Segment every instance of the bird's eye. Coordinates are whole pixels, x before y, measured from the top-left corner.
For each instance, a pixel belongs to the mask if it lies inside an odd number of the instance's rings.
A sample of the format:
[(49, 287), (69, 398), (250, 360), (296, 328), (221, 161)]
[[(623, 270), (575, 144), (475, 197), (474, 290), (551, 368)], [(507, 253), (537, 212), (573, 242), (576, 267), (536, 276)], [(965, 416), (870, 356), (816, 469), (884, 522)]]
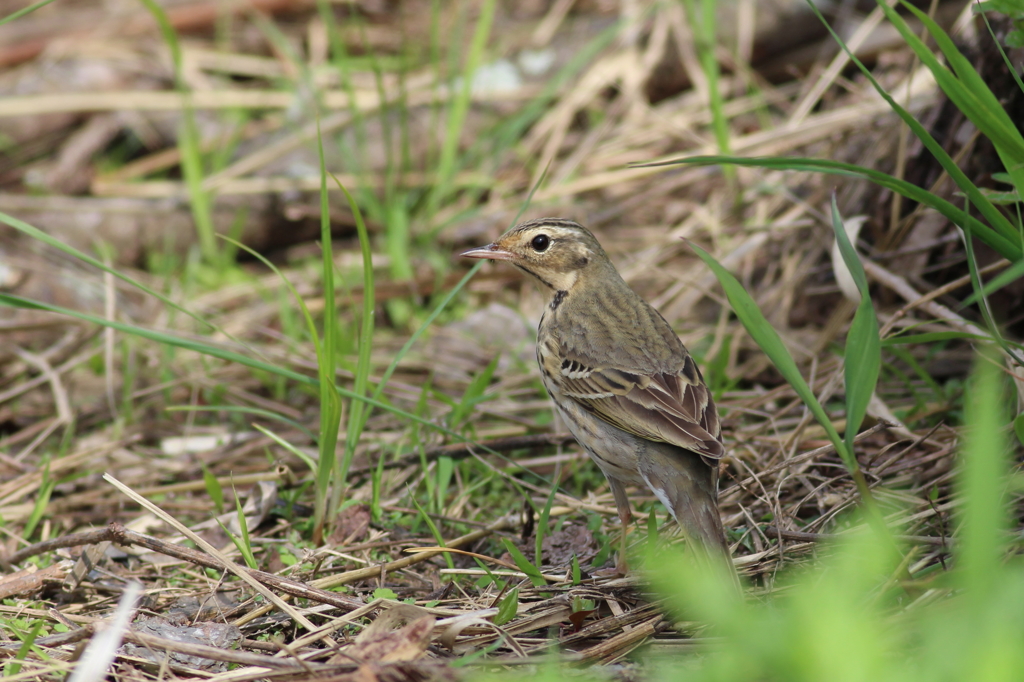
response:
[(550, 244), (550, 238), (544, 234), (539, 234), (532, 239), (531, 244), (532, 248), (538, 253), (546, 251)]

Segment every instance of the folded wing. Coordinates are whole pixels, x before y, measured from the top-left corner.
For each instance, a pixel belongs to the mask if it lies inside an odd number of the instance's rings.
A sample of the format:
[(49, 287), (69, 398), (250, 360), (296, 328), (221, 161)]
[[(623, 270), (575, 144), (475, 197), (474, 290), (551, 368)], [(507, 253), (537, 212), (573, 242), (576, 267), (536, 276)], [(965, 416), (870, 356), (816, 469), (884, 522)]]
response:
[(659, 372), (647, 373), (600, 366), (564, 347), (561, 351), (560, 386), (562, 393), (614, 426), (644, 439), (672, 444), (696, 452), (709, 461), (723, 457), (724, 449), (720, 439), (721, 428), (711, 396), (691, 357), (687, 353), (678, 372)]

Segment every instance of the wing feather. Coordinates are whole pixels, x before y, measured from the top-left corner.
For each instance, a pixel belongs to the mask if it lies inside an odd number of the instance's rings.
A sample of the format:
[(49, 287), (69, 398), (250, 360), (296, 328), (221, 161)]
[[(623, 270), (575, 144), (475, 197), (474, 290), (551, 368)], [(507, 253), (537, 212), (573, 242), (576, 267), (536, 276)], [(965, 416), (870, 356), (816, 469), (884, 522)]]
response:
[(562, 394), (618, 428), (645, 439), (673, 444), (698, 453), (708, 459), (714, 460), (723, 457), (724, 449), (720, 439), (721, 428), (711, 396), (688, 353), (681, 360), (681, 367), (675, 372), (640, 373), (612, 367), (599, 367), (562, 346), (560, 355), (569, 363), (563, 362), (559, 384)]

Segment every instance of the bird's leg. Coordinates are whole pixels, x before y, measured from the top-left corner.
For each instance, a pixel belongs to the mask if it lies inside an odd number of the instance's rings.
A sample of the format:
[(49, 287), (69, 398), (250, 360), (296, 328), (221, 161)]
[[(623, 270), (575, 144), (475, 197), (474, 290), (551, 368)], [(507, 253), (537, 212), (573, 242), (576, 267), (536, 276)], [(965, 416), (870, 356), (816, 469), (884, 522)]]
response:
[(609, 478), (609, 485), (613, 495), (621, 525), (621, 530), (620, 547), (616, 562), (616, 571), (619, 575), (626, 576), (628, 569), (626, 554), (627, 540), (627, 529), (632, 519), (632, 515), (628, 498), (626, 494), (624, 485), (620, 481)]
[(616, 562), (616, 573), (624, 577), (628, 572), (628, 566), (626, 554), (627, 544), (627, 528), (632, 519), (632, 515), (628, 506), (619, 508), (618, 513), (621, 525), (621, 533), (620, 546)]

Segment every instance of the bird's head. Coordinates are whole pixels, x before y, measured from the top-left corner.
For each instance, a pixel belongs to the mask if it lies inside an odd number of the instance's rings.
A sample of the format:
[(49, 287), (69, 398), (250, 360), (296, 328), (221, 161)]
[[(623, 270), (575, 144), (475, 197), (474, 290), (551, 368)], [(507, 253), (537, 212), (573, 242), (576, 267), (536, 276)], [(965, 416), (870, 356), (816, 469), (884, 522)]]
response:
[(542, 218), (517, 225), (494, 242), (485, 246), (472, 249), (461, 254), (465, 257), (506, 261), (532, 275), (555, 292), (569, 292), (585, 274), (612, 267), (605, 252), (591, 232), (574, 221), (555, 218)]

